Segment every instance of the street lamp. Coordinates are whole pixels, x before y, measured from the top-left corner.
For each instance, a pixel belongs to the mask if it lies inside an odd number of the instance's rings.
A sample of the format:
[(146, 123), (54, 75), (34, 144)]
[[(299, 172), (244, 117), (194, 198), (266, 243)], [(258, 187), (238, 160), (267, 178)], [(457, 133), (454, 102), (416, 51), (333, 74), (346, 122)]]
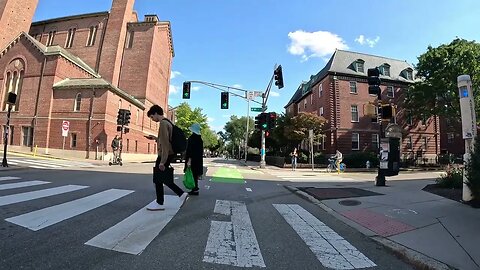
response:
[(7, 100), (8, 108), (7, 117), (7, 121), (5, 129), (4, 140), (4, 149), (2, 165), (4, 167), (8, 167), (7, 157), (6, 157), (8, 141), (9, 128), (10, 120), (10, 116), (12, 108), (12, 106), (16, 104), (16, 102), (17, 94), (13, 93), (14, 92), (9, 92)]

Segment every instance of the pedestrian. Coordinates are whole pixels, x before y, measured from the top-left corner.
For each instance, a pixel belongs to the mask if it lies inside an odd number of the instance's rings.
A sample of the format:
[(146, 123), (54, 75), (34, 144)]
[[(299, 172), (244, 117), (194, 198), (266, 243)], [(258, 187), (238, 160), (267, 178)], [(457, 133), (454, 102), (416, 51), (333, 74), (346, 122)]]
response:
[(163, 109), (157, 105), (153, 105), (146, 114), (152, 120), (160, 123), (157, 139), (157, 151), (158, 155), (155, 164), (153, 181), (155, 185), (156, 193), (156, 200), (148, 205), (147, 209), (152, 211), (165, 209), (164, 202), (164, 190), (163, 186), (164, 184), (177, 194), (180, 201), (180, 205), (181, 207), (189, 195), (174, 183), (174, 168), (170, 165), (175, 156), (175, 154), (172, 149), (171, 138), (172, 138), (173, 124), (164, 115)]
[(187, 194), (192, 195), (199, 195), (199, 191), (198, 182), (199, 178), (203, 175), (203, 141), (201, 137), (201, 126), (197, 123), (195, 123), (190, 126), (189, 130), (193, 133), (188, 139), (187, 143), (187, 147), (185, 157), (185, 167), (184, 171), (189, 167), (192, 171), (193, 176), (195, 183), (195, 187)]
[(291, 160), (292, 166), (292, 170), (296, 170), (297, 166), (297, 158), (298, 156), (297, 149), (296, 146), (291, 154)]

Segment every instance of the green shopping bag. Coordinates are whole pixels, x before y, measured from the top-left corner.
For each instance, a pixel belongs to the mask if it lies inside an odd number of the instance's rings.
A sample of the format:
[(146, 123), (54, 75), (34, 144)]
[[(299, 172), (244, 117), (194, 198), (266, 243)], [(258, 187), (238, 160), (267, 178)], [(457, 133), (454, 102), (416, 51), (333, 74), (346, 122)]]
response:
[(195, 182), (193, 176), (193, 174), (191, 168), (188, 167), (185, 172), (184, 176), (183, 183), (186, 189), (190, 189), (190, 190), (194, 188), (195, 186)]

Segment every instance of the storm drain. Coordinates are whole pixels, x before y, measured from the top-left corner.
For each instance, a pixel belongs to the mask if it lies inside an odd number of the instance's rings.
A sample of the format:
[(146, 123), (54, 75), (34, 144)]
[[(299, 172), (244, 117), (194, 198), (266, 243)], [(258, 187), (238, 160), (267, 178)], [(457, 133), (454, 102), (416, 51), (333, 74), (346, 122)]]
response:
[(338, 202), (340, 205), (347, 206), (356, 206), (361, 204), (361, 202), (357, 200), (343, 200)]

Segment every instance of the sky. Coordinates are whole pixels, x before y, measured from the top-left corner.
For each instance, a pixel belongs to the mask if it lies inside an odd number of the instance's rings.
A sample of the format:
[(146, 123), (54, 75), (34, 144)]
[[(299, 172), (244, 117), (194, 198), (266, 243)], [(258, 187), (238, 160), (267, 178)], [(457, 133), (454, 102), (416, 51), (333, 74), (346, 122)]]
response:
[[(427, 47), (450, 43), (455, 37), (480, 41), (480, 1), (472, 0), (295, 0), (136, 0), (134, 8), (142, 19), (145, 14), (157, 14), (161, 20), (171, 22), (175, 56), (173, 60), (170, 86), (169, 105), (174, 107), (183, 102), (189, 103), (193, 108), (200, 107), (207, 116), (211, 129), (221, 131), (231, 115), (247, 116), (247, 102), (243, 99), (231, 96), (228, 110), (220, 109), (220, 90), (196, 83), (192, 84), (191, 100), (182, 100), (182, 82), (187, 81), (201, 81), (236, 87), (251, 91), (265, 91), (276, 64), (282, 65), (285, 87), (280, 90), (273, 86), (268, 101), (268, 111), (284, 112), (284, 108), (299, 85), (321, 70), (336, 49), (342, 49), (404, 60), (413, 65), (417, 63), (417, 57), (426, 51)], [(79, 14), (110, 10), (112, 0), (40, 0), (33, 21)], [(256, 116), (256, 112), (250, 112), (249, 116)], [(254, 102), (250, 107), (259, 107)]]

